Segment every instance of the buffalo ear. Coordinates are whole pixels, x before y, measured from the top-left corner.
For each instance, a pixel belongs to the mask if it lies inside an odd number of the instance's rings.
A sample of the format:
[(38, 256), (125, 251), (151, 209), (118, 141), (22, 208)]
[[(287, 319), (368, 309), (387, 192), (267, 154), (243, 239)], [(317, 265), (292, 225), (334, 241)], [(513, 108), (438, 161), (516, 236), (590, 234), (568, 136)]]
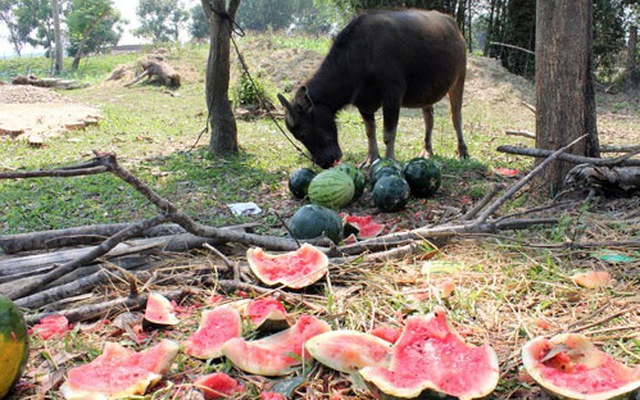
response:
[(313, 106), (313, 103), (308, 93), (308, 90), (306, 86), (301, 86), (297, 91), (294, 97), (294, 103), (301, 107), (302, 111), (306, 113), (310, 112)]
[(296, 121), (298, 117), (298, 113), (288, 100), (282, 95), (278, 92), (277, 96), (279, 100), (282, 105), (286, 110), (286, 121), (289, 126), (294, 126), (296, 125)]

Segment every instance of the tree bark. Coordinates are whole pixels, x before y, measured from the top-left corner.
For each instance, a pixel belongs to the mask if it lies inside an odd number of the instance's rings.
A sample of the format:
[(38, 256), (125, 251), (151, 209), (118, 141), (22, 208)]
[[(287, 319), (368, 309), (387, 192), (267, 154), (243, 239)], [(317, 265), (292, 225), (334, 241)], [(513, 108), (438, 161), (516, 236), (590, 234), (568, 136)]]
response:
[(211, 129), (209, 148), (212, 153), (218, 155), (237, 153), (238, 149), (237, 127), (228, 94), (230, 75), (230, 41), (233, 28), (233, 22), (240, 0), (230, 0), (227, 7), (225, 0), (202, 0), (202, 5), (210, 26), (210, 45), (206, 75), (206, 99), (209, 116), (208, 123)]
[(629, 36), (627, 44), (627, 54), (626, 67), (625, 67), (627, 71), (634, 71), (636, 64), (636, 60), (635, 62), (637, 47), (637, 38), (638, 30), (636, 25), (632, 23), (629, 27), (629, 31), (628, 36)]
[(58, 0), (51, 0), (52, 14), (54, 26), (55, 54), (55, 74), (58, 75), (62, 72), (63, 68), (63, 53), (61, 29), (60, 25), (59, 6)]
[(91, 36), (94, 30), (101, 21), (110, 14), (111, 10), (107, 9), (97, 18), (92, 22), (85, 32), (83, 32), (83, 36), (77, 50), (72, 63), (71, 70), (75, 71), (78, 69), (84, 50), (86, 43)]
[[(592, 70), (592, 0), (538, 0), (536, 11), (536, 86), (537, 101), (536, 130), (536, 148), (554, 150), (561, 147), (586, 134), (586, 139), (573, 146), (568, 153), (593, 157), (599, 157), (599, 145), (597, 135), (594, 84)], [(563, 180), (571, 165), (561, 161), (553, 162), (540, 178), (547, 186), (550, 193), (555, 194), (561, 187)]]

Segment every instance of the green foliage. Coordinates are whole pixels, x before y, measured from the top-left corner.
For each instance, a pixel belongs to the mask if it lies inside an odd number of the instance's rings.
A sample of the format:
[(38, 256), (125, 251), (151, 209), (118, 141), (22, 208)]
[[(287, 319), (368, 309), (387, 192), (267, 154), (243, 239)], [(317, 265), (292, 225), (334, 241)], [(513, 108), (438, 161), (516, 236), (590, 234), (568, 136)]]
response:
[(15, 10), (16, 23), (20, 38), (24, 38), (25, 42), (33, 46), (42, 46), (49, 52), (52, 48), (52, 44), (54, 41), (54, 35), (51, 5), (49, 0), (19, 0), (18, 6)]
[(334, 22), (342, 22), (341, 14), (336, 12), (336, 7), (328, 2), (309, 0), (253, 0), (251, 1), (243, 1), (237, 12), (236, 20), (243, 28), (263, 31), (269, 29), (279, 30), (294, 26), (299, 30), (310, 32), (328, 31)]
[(105, 46), (112, 46), (116, 45), (121, 36), (123, 29), (119, 24), (121, 17), (120, 12), (114, 8), (113, 0), (72, 0), (68, 13), (65, 20), (68, 30), (68, 40), (67, 53), (71, 56), (75, 56), (84, 39), (82, 52), (86, 54), (90, 54), (98, 51)]
[(180, 29), (185, 24), (188, 19), (188, 13), (183, 7), (180, 0), (140, 0), (136, 12), (140, 20), (140, 27), (132, 33), (137, 36), (152, 40), (154, 43), (177, 42)]
[(617, 67), (616, 63), (619, 52), (625, 47), (625, 25), (624, 20), (627, 9), (625, 6), (626, 0), (594, 0), (594, 11), (593, 18), (594, 22), (593, 41), (593, 47), (594, 63), (596, 75), (600, 80), (607, 81), (614, 77)]
[(237, 106), (261, 106), (261, 100), (269, 102), (265, 87), (263, 83), (258, 78), (254, 78), (253, 83), (247, 74), (243, 73), (232, 88), (232, 95), (234, 102)]
[(209, 37), (210, 31), (210, 26), (203, 8), (202, 5), (198, 4), (192, 8), (189, 12), (190, 16), (189, 31), (193, 39), (204, 39)]

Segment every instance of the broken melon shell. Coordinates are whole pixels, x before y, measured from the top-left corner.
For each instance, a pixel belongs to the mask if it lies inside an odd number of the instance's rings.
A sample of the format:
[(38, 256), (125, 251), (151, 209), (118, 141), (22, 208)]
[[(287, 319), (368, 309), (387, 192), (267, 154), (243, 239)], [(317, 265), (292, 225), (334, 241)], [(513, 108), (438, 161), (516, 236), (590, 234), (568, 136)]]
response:
[(268, 376), (279, 376), (291, 373), (298, 366), (302, 364), (303, 360), (307, 360), (311, 357), (304, 348), (305, 342), (316, 335), (329, 331), (330, 327), (326, 322), (309, 315), (302, 315), (295, 324), (289, 328), (275, 334), (256, 340), (247, 341), (243, 338), (234, 338), (226, 341), (222, 347), (222, 352), (234, 366), (243, 371), (253, 374)]
[(371, 366), (388, 367), (391, 359), (391, 345), (389, 342), (370, 334), (352, 330), (338, 330), (323, 333), (308, 340), (305, 347), (312, 357), (324, 365), (341, 372), (352, 373), (366, 366)]
[(252, 300), (247, 303), (243, 310), (244, 315), (255, 329), (262, 332), (276, 332), (288, 328), (290, 325), (287, 319), (287, 311), (281, 302), (275, 299), (264, 298), (266, 299), (262, 299)]
[(242, 332), (242, 321), (240, 313), (236, 307), (230, 306), (220, 306), (212, 310), (206, 310), (202, 312), (199, 328), (189, 337), (182, 343), (185, 353), (199, 359), (214, 359), (222, 356), (222, 345), (229, 339), (241, 336)]
[(636, 399), (640, 392), (640, 367), (629, 367), (617, 361), (591, 343), (588, 338), (580, 334), (565, 334), (556, 335), (550, 339), (539, 337), (533, 339), (524, 345), (522, 351), (522, 359), (523, 365), (528, 374), (549, 394), (559, 399), (586, 400)]
[(328, 258), (324, 253), (312, 245), (305, 243), (297, 250), (276, 255), (266, 253), (260, 248), (250, 248), (247, 252), (247, 258), (251, 270), (259, 280), (267, 285), (271, 286), (279, 284), (294, 289), (300, 289), (312, 285), (324, 276), (328, 271), (328, 267), (329, 263)]
[(168, 327), (177, 325), (179, 321), (174, 312), (175, 308), (172, 303), (168, 299), (158, 292), (152, 291), (148, 295), (143, 322), (144, 327)]
[(102, 354), (89, 363), (69, 370), (66, 382), (60, 387), (60, 391), (66, 400), (106, 400), (144, 394), (149, 387), (157, 383), (169, 369), (179, 350), (179, 344), (170, 340), (164, 339), (154, 346), (136, 353), (116, 343), (107, 342)]
[(469, 399), (485, 397), (491, 393), (497, 385), (500, 373), (496, 353), (489, 345), (475, 346), (466, 344), (447, 320), (444, 309), (439, 308), (427, 316), (416, 316), (408, 318), (401, 336), (393, 347), (393, 353), (389, 368), (375, 367), (366, 367), (360, 370), (359, 374), (380, 399), (422, 399), (431, 397)]
[(244, 386), (224, 372), (217, 372), (198, 377), (194, 382), (194, 386), (203, 393), (206, 400), (222, 399), (229, 399), (236, 395), (243, 393), (245, 390)]

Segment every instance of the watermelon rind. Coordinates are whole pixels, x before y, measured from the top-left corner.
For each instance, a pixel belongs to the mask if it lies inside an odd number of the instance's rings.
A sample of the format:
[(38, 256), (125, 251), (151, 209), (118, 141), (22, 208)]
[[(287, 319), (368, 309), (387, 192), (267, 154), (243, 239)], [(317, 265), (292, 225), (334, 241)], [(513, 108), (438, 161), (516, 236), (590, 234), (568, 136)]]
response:
[(287, 316), (287, 312), (283, 304), (276, 299), (264, 298), (249, 301), (243, 309), (243, 315), (247, 318), (254, 329), (261, 332), (276, 332), (288, 328), (290, 325)]
[(6, 297), (0, 294), (0, 399), (4, 397), (11, 389), (21, 376), (28, 358), (29, 343), (27, 327), (22, 313), (14, 303)]
[(387, 175), (380, 178), (376, 183), (372, 191), (373, 201), (376, 207), (385, 212), (395, 212), (405, 207), (408, 202), (410, 195), (410, 189), (408, 183), (401, 176), (395, 175)]
[(185, 353), (193, 357), (200, 359), (215, 359), (222, 356), (222, 346), (224, 342), (232, 338), (241, 336), (242, 332), (242, 321), (240, 313), (236, 307), (224, 305), (211, 310), (206, 310), (202, 313), (198, 329), (182, 343)]
[[(600, 350), (584, 335), (572, 333), (562, 333), (549, 339), (542, 337), (536, 337), (525, 344), (522, 349), (522, 361), (524, 369), (541, 388), (554, 398), (573, 400), (637, 399), (640, 394), (640, 367), (630, 367), (612, 359), (612, 357)], [(591, 382), (600, 389), (589, 388), (584, 381), (574, 387), (562, 386), (553, 382), (551, 377), (542, 372), (545, 367), (548, 373), (554, 373), (561, 377), (568, 376), (578, 383), (579, 374), (598, 375), (597, 382)], [(594, 370), (605, 364), (611, 364), (611, 374), (615, 373), (628, 375), (628, 382), (623, 382), (617, 387), (603, 390), (604, 386), (604, 375), (610, 376)], [(571, 372), (567, 372), (567, 366), (555, 368), (544, 366), (552, 360), (549, 356), (554, 349), (571, 355)], [(579, 369), (574, 367), (580, 365)]]
[(302, 199), (306, 197), (307, 195), (309, 185), (312, 180), (317, 174), (312, 170), (308, 168), (300, 168), (295, 171), (289, 176), (288, 185), (289, 190), (295, 198)]
[(175, 308), (169, 299), (168, 299), (159, 292), (151, 291), (148, 296), (143, 321), (143, 326), (145, 329), (158, 327), (159, 328), (164, 328), (177, 325), (179, 321), (174, 312)]
[(205, 399), (222, 399), (233, 398), (233, 396), (241, 394), (245, 391), (244, 386), (235, 379), (223, 372), (216, 372), (201, 376), (193, 381), (194, 386), (204, 394)]
[(439, 164), (433, 160), (422, 157), (417, 157), (405, 163), (402, 172), (405, 179), (408, 183), (411, 190), (411, 194), (415, 197), (422, 198), (426, 198), (432, 196), (437, 192), (441, 185), (441, 173)]
[(392, 348), (392, 358), (388, 368), (372, 366), (359, 369), (359, 374), (379, 399), (411, 399), (436, 397), (441, 398), (457, 398), (466, 400), (485, 397), (492, 393), (498, 383), (500, 372), (496, 353), (489, 345), (475, 346), (467, 344), (449, 323), (446, 318), (446, 311), (439, 306), (428, 316), (413, 316), (407, 319), (401, 336)]
[(353, 181), (355, 190), (353, 198), (354, 200), (359, 198), (363, 193), (366, 185), (366, 181), (365, 176), (361, 169), (357, 167), (351, 162), (345, 162), (339, 164), (333, 168), (343, 172), (347, 174)]
[(280, 285), (294, 289), (300, 289), (312, 285), (325, 276), (328, 271), (329, 261), (327, 256), (313, 245), (305, 243), (298, 249), (294, 251), (277, 254), (270, 254), (257, 247), (251, 248), (247, 251), (247, 259), (251, 270), (259, 280), (269, 286)]
[(312, 203), (327, 207), (333, 209), (338, 209), (344, 207), (353, 200), (355, 192), (355, 186), (353, 180), (344, 172), (337, 169), (329, 169), (318, 174), (310, 183), (307, 194), (309, 199)]
[(289, 230), (294, 238), (299, 240), (314, 239), (325, 236), (337, 244), (342, 240), (343, 234), (343, 224), (341, 219), (335, 211), (326, 207), (314, 204), (307, 204), (298, 209), (292, 217), (288, 226)]
[(373, 335), (366, 333), (353, 330), (348, 330), (344, 329), (323, 333), (308, 340), (305, 347), (314, 359), (326, 366), (335, 370), (346, 373), (352, 373), (364, 367), (371, 366), (388, 367), (392, 355), (390, 343)]
[(305, 342), (317, 335), (331, 330), (328, 323), (313, 316), (304, 314), (300, 316), (297, 322), (289, 328), (277, 333), (255, 340), (247, 340), (243, 338), (235, 338), (228, 341), (223, 345), (222, 351), (225, 357), (237, 368), (247, 373), (265, 376), (280, 376), (289, 374), (295, 371), (303, 362), (311, 357), (304, 348)]

